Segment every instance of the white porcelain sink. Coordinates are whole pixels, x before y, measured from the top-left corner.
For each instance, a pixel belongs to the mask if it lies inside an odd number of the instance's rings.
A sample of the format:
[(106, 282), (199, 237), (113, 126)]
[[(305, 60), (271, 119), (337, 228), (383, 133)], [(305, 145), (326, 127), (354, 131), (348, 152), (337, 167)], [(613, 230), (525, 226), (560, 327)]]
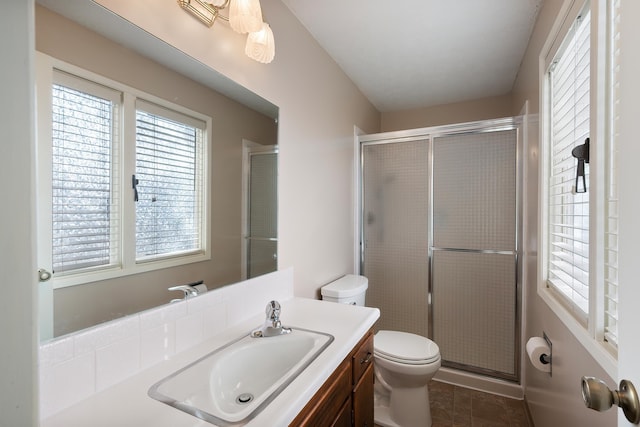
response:
[(148, 392), (151, 397), (204, 420), (220, 426), (244, 425), (253, 418), (263, 409), (306, 368), (333, 340), (333, 336), (327, 334), (297, 328), (293, 328), (292, 332), (286, 335), (263, 338), (255, 338), (245, 335), (231, 342), (165, 378), (152, 386)]

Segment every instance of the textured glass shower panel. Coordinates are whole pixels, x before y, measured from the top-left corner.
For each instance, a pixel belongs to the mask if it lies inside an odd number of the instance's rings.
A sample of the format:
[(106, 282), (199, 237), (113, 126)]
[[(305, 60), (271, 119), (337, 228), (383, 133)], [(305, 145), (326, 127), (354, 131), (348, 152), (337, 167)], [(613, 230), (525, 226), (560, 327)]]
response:
[(268, 273), (275, 271), (277, 268), (277, 260), (276, 256), (277, 250), (277, 241), (252, 239), (249, 243), (249, 259), (247, 272), (248, 278), (256, 277)]
[(443, 360), (466, 366), (470, 366), (516, 376), (515, 355), (516, 296), (515, 275), (515, 255), (510, 255), (452, 251), (433, 251), (433, 271), (434, 285), (432, 290), (433, 304), (434, 340), (439, 346)]
[(249, 278), (277, 270), (277, 153), (253, 153), (250, 158), (249, 220), (248, 227), (249, 231), (248, 242), (247, 273)]
[(434, 164), (433, 169), (434, 230), (433, 235), (433, 246), (437, 248), (458, 248), (484, 250), (515, 251), (516, 245), (516, 130), (463, 134), (435, 138), (433, 149)]
[(498, 377), (517, 378), (516, 367), (517, 290), (516, 277), (516, 191), (517, 185), (516, 162), (517, 145), (516, 130), (499, 131), (459, 134), (436, 138), (433, 147), (433, 213), (432, 292), (433, 337), (440, 347), (444, 365), (459, 366), (471, 371), (494, 371)]
[(429, 272), (428, 259), (428, 177), (428, 140), (363, 146), (363, 241), (364, 245), (363, 264), (363, 273), (369, 280), (366, 305), (379, 308), (382, 313), (377, 325), (378, 329), (388, 329), (410, 332), (426, 336), (428, 332), (428, 312), (427, 297)]
[(250, 232), (251, 236), (268, 237), (273, 238), (277, 237), (277, 154), (273, 153), (259, 154), (251, 155), (250, 174)]

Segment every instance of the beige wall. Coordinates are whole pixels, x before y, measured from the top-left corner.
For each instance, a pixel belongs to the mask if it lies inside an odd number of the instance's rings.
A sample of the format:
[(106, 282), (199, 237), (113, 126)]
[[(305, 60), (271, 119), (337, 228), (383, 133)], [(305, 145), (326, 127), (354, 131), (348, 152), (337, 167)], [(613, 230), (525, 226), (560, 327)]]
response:
[(469, 101), (417, 109), (392, 112), (382, 112), (381, 117), (381, 131), (385, 132), (452, 124), (508, 117), (512, 116), (512, 96), (508, 94), (502, 96), (492, 97)]
[(88, 284), (57, 289), (54, 293), (54, 334), (57, 336), (128, 314), (169, 302), (173, 298), (179, 298), (181, 294), (167, 291), (168, 286), (202, 280), (211, 288), (241, 280), (242, 138), (266, 145), (277, 144), (277, 126), (272, 119), (256, 112), (218, 93), (141, 56), (39, 5), (36, 9), (36, 49), (51, 56), (204, 114), (212, 118), (212, 177), (210, 194), (212, 219), (212, 260), (188, 265)]
[(600, 413), (587, 409), (582, 401), (580, 384), (581, 376), (588, 375), (599, 377), (612, 386), (617, 384), (597, 363), (537, 294), (538, 192), (539, 101), (538, 60), (547, 37), (562, 5), (562, 0), (546, 0), (541, 10), (513, 89), (513, 114), (519, 114), (524, 102), (528, 100), (531, 117), (528, 136), (529, 146), (526, 152), (527, 174), (525, 181), (525, 262), (527, 266), (526, 286), (524, 294), (525, 320), (524, 342), (531, 336), (541, 336), (544, 330), (553, 343), (553, 376), (537, 371), (525, 359), (523, 374), (526, 398), (536, 426), (593, 427), (616, 426), (617, 411), (613, 410)]

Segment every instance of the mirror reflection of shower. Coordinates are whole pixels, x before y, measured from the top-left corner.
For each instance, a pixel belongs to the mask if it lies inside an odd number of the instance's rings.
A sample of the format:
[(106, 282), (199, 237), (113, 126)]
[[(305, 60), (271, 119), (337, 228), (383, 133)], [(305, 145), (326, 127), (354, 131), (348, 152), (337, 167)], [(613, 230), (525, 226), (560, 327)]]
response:
[(278, 146), (263, 146), (244, 139), (243, 144), (243, 210), (242, 274), (243, 280), (251, 278), (277, 270), (277, 178)]

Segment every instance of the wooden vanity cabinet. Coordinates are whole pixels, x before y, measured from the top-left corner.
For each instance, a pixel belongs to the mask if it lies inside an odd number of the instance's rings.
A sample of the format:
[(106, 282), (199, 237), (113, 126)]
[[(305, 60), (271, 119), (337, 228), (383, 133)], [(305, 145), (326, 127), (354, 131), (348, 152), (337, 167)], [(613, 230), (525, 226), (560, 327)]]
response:
[(289, 426), (346, 427), (373, 427), (373, 383), (374, 379), (373, 362), (373, 334), (370, 330), (327, 380)]
[(352, 357), (353, 386), (352, 393), (352, 409), (353, 417), (352, 426), (359, 427), (374, 427), (374, 374), (373, 359), (374, 355), (373, 342), (373, 334), (370, 330), (355, 348)]

